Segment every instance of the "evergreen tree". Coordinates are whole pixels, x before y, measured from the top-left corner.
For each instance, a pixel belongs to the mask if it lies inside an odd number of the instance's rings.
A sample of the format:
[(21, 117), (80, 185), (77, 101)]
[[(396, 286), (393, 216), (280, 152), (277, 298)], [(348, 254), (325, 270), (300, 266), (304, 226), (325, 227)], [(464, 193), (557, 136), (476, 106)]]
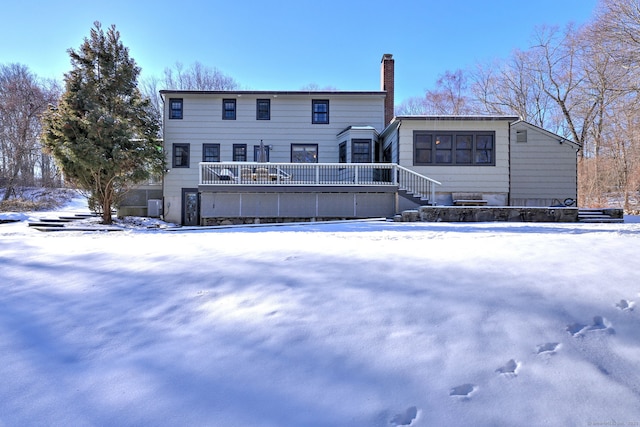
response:
[(163, 172), (165, 163), (159, 138), (159, 117), (151, 107), (149, 99), (143, 98), (137, 86), (137, 80), (140, 70), (120, 40), (120, 35), (113, 24), (105, 34), (99, 22), (95, 22), (90, 34), (78, 50), (68, 49), (73, 69), (65, 75), (65, 91), (62, 95), (57, 106), (50, 107), (43, 117), (43, 140), (46, 149), (52, 153), (68, 181), (85, 191), (89, 199), (89, 205), (94, 211), (102, 213), (103, 223), (111, 223), (111, 208), (117, 206), (129, 189), (134, 185)]

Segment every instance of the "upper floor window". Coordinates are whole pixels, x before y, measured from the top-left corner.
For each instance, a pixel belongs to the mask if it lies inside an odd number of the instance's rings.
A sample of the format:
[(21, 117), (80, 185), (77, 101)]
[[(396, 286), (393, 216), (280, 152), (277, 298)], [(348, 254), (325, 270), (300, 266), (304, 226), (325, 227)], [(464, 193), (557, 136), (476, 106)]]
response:
[(459, 166), (472, 165), (495, 165), (495, 132), (476, 132), (456, 131), (448, 132), (414, 131), (414, 165), (455, 165)]
[(268, 99), (258, 99), (256, 103), (256, 119), (259, 120), (270, 120), (270, 100)]
[(202, 162), (220, 162), (220, 144), (203, 144), (202, 155)]
[(312, 100), (312, 124), (329, 124), (329, 100)]
[(233, 144), (233, 149), (232, 160), (234, 161), (238, 161), (243, 162), (247, 161), (247, 145), (245, 144)]
[(318, 144), (291, 144), (291, 163), (318, 163)]
[(223, 102), (223, 112), (222, 119), (225, 120), (236, 120), (236, 100), (234, 99), (224, 99)]
[(183, 117), (183, 99), (179, 98), (170, 98), (169, 103), (169, 119), (182, 119)]
[(352, 163), (371, 163), (371, 139), (352, 139)]
[(189, 168), (189, 158), (190, 144), (186, 143), (173, 143), (172, 164), (172, 168)]

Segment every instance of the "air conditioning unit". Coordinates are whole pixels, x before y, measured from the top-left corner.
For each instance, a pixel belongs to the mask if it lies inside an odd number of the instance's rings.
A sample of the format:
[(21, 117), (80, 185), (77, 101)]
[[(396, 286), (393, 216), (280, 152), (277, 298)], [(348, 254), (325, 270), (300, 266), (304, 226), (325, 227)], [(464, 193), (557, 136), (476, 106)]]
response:
[(148, 201), (147, 212), (147, 216), (153, 218), (159, 218), (162, 214), (162, 200), (156, 199), (149, 199)]

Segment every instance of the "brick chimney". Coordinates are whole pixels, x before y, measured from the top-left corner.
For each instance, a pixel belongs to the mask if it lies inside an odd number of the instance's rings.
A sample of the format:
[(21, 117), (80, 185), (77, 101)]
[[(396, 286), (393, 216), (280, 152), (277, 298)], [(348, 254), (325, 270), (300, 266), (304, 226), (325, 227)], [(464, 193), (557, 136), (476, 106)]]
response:
[(387, 92), (384, 105), (385, 128), (390, 123), (394, 116), (394, 60), (392, 54), (383, 54), (381, 62), (381, 90)]

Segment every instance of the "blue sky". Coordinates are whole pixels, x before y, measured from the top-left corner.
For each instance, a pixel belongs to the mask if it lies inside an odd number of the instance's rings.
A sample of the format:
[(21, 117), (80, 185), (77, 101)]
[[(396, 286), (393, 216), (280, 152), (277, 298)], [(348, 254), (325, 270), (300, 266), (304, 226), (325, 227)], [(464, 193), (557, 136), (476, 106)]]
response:
[(205, 65), (217, 68), (237, 81), (243, 89), (264, 90), (297, 90), (312, 83), (324, 87), (330, 86), (342, 90), (380, 90), (380, 61), (383, 53), (392, 53), (396, 61), (396, 103), (413, 96), (421, 96), (426, 89), (433, 88), (439, 75), (448, 70), (471, 67), (475, 62), (508, 57), (513, 48), (527, 49), (536, 25), (565, 25), (570, 22), (581, 24), (592, 18), (598, 0), (461, 0), (453, 1), (427, 0), (381, 1), (377, 0), (271, 1), (241, 0), (235, 2), (212, 0), (149, 1), (145, 0), (113, 0), (105, 2), (38, 0), (23, 0), (2, 5), (3, 24), (0, 28), (0, 64), (19, 63), (26, 65), (40, 77), (61, 79), (71, 67), (66, 49), (79, 47), (97, 19), (105, 28), (114, 23), (131, 55), (142, 69), (142, 77), (153, 75), (161, 77), (163, 70), (179, 61), (186, 65), (198, 61)]

